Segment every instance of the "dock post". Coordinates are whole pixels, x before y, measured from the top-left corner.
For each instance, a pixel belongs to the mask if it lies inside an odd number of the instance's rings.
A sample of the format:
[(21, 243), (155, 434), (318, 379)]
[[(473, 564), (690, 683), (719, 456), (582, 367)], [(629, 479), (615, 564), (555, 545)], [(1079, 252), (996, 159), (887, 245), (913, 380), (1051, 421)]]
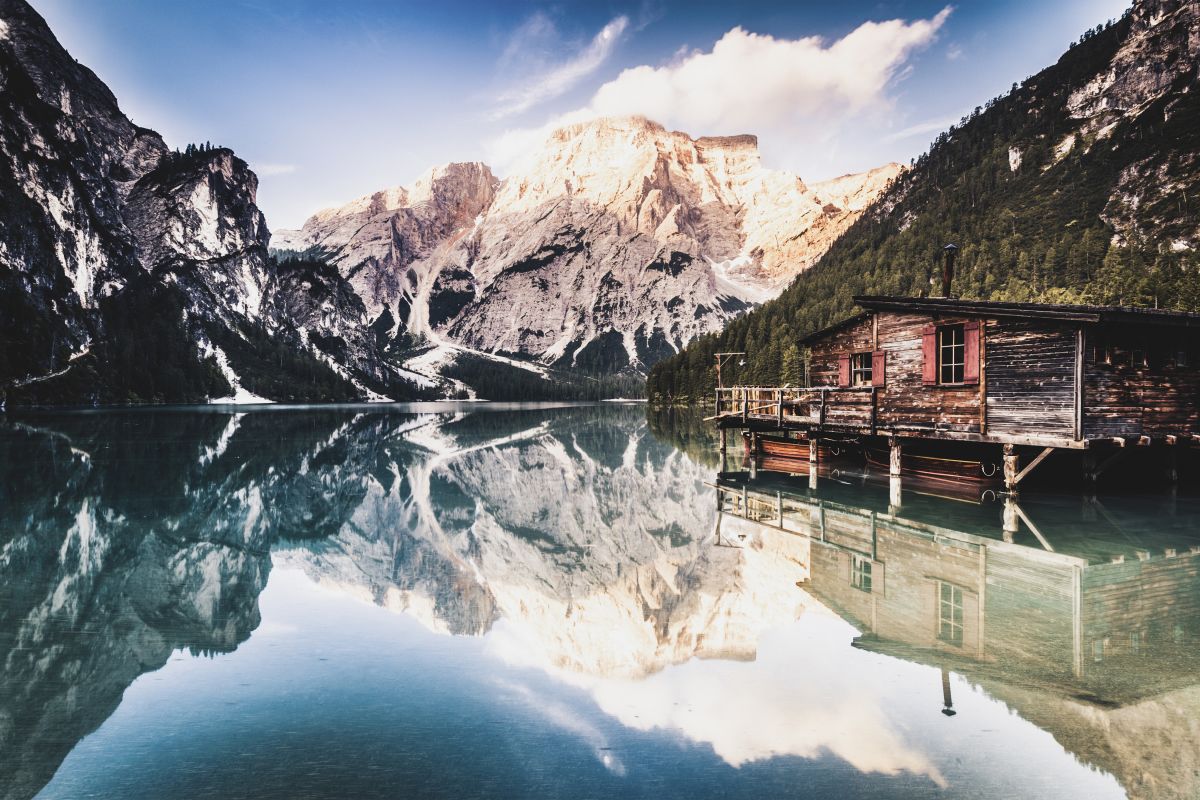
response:
[(1020, 458), (1016, 453), (1014, 444), (1005, 444), (1003, 447), (1003, 461), (1004, 479), (1006, 491), (1011, 495), (1017, 495), (1017, 479), (1020, 472), (1019, 466)]
[(1166, 454), (1165, 477), (1168, 482), (1173, 485), (1177, 484), (1179, 478), (1178, 467), (1177, 448), (1173, 445), (1168, 445), (1166, 449)]
[(889, 515), (895, 516), (899, 513), (902, 507), (902, 480), (900, 476), (896, 475), (889, 478)]
[(809, 447), (808, 460), (809, 458), (809, 486), (810, 490), (817, 490), (818, 482), (819, 440), (811, 430), (807, 435), (807, 439)]
[(893, 477), (899, 477), (902, 472), (902, 446), (898, 438), (893, 437), (889, 439), (890, 454), (889, 475)]
[(749, 473), (752, 480), (757, 478), (758, 456), (758, 444), (756, 432), (752, 430), (749, 433)]
[(721, 472), (727, 472), (727, 428), (721, 426), (720, 431), (720, 446), (721, 468)]
[(1012, 543), (1014, 539), (1015, 534), (1019, 532), (1020, 519), (1019, 518), (1017, 500), (1011, 495), (1004, 498), (1002, 529), (1003, 533), (1003, 541), (1007, 543)]

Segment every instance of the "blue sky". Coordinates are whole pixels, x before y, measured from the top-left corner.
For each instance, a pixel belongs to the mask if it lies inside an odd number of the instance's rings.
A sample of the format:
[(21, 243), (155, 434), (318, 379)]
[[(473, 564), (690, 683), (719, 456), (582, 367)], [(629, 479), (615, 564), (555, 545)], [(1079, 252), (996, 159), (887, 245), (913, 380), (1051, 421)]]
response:
[(297, 227), (309, 213), (387, 186), (409, 182), (432, 165), (458, 160), (486, 160), (501, 174), (555, 123), (606, 113), (640, 113), (694, 135), (756, 133), (766, 164), (814, 181), (918, 155), (941, 128), (1050, 63), (1086, 29), (1124, 12), (1128, 0), (1012, 0), (1008, 2), (724, 2), (645, 0), (580, 3), (363, 0), (335, 3), (306, 0), (32, 0), (69, 51), (105, 79), (136, 123), (159, 130), (173, 147), (206, 140), (232, 147), (260, 173), (260, 203), (272, 228)]

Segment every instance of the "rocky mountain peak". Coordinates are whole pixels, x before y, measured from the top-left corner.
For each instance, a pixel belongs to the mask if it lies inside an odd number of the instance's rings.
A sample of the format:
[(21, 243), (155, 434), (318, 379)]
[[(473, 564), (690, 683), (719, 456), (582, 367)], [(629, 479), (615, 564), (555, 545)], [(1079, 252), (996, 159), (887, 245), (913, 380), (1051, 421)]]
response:
[(411, 368), (419, 371), (449, 363), (457, 353), (516, 355), (542, 364), (594, 372), (641, 369), (780, 290), (792, 276), (812, 263), (900, 168), (894, 165), (822, 184), (819, 193), (792, 174), (764, 168), (754, 135), (693, 137), (640, 116), (594, 118), (555, 129), (501, 182), (482, 164), (451, 164), (431, 170), (408, 187), (384, 190), (312, 216), (301, 230), (277, 232), (272, 247), (329, 258), (358, 291), (376, 328), (437, 345), (437, 355), (420, 354)]

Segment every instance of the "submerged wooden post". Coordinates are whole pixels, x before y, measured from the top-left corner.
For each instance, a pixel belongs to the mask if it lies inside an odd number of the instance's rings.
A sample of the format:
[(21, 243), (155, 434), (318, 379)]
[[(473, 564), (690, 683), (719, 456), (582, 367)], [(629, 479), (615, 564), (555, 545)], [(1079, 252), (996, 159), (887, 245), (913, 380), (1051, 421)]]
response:
[(755, 431), (749, 431), (749, 466), (750, 478), (754, 480), (757, 476), (758, 456), (758, 443)]
[(1017, 494), (1017, 487), (1018, 475), (1020, 471), (1019, 466), (1019, 457), (1016, 453), (1014, 444), (1005, 444), (1003, 447), (1003, 459), (1004, 479), (1006, 491), (1011, 495)]
[(1167, 445), (1166, 452), (1165, 479), (1172, 485), (1177, 484), (1179, 477), (1178, 469), (1177, 446)]
[(727, 472), (727, 435), (728, 429), (724, 427), (720, 427), (720, 442), (721, 472)]
[(902, 446), (900, 440), (893, 436), (889, 441), (890, 452), (889, 475), (895, 477), (899, 477), (902, 473)]
[(1014, 539), (1015, 534), (1019, 532), (1020, 520), (1017, 501), (1014, 497), (1010, 495), (1004, 499), (1002, 526), (1003, 536), (1003, 541), (1007, 543), (1012, 543)]

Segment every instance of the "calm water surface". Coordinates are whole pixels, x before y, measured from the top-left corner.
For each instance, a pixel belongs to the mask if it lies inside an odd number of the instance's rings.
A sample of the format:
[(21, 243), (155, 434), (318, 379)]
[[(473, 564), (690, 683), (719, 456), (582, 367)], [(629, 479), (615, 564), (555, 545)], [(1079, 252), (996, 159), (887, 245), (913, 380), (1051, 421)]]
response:
[(649, 415), (642, 406), (518, 407), (447, 405), (340, 409), (168, 410), (0, 417), (0, 798), (596, 797), (1197, 798), (1200, 789), (1200, 503), (1184, 495), (1126, 498), (1026, 497), (1017, 531), (1004, 532), (1005, 505), (970, 489), (893, 492), (852, 468), (798, 476), (725, 464), (698, 418)]

